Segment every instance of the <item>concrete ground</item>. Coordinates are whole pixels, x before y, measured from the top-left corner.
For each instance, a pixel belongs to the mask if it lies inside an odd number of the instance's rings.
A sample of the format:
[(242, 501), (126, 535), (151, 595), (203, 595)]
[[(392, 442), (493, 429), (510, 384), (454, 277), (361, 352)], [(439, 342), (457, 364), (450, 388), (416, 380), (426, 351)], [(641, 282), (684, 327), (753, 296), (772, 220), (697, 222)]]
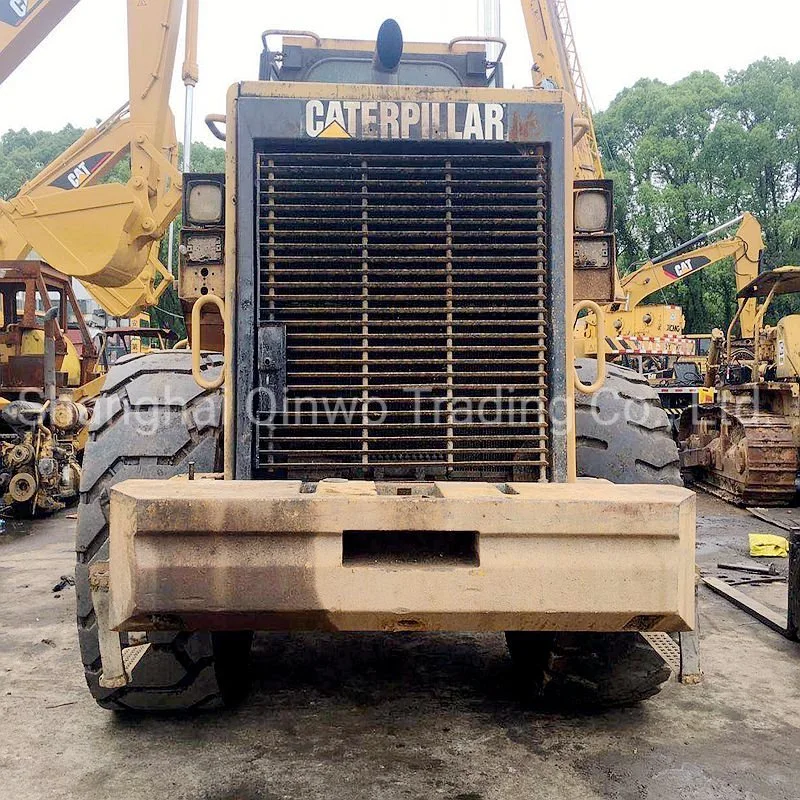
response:
[[(570, 716), (521, 708), (513, 696), (509, 661), (500, 636), (262, 636), (256, 641), (254, 691), (240, 710), (158, 719), (115, 716), (96, 707), (84, 687), (74, 627), (74, 589), (52, 592), (60, 576), (72, 573), (74, 520), (66, 513), (50, 520), (12, 525), (0, 539), (0, 797), (15, 800), (87, 798), (223, 800), (445, 798), (452, 800), (592, 800), (599, 797), (622, 800), (796, 800), (800, 795), (800, 649), (703, 589), (701, 617), (705, 682), (696, 688), (670, 683), (661, 695), (637, 708), (592, 716)], [(701, 496), (698, 553), (699, 564), (712, 569), (720, 559), (746, 560), (748, 531), (770, 531), (766, 524), (711, 498)], [(783, 602), (780, 588), (746, 590), (777, 606)]]

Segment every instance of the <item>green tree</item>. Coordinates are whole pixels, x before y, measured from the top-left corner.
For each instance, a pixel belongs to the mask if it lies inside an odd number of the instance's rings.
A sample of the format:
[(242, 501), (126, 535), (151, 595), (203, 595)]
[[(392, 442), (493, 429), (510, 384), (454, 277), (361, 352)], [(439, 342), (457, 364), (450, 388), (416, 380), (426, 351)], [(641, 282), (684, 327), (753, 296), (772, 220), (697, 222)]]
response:
[[(623, 91), (596, 121), (604, 159), (617, 190), (617, 227), (623, 268), (628, 269), (746, 211), (754, 212), (764, 227), (768, 246), (764, 265), (770, 268), (800, 261), (800, 65), (766, 58), (739, 72), (731, 72), (722, 80), (711, 72), (694, 73), (672, 85), (646, 79)], [(676, 302), (684, 307), (689, 333), (725, 326), (735, 310), (735, 287), (731, 264), (719, 264), (653, 298), (654, 302)]]
[(221, 147), (209, 147), (202, 143), (194, 143), (192, 147), (191, 162), (192, 160), (191, 169), (193, 173), (225, 173), (225, 150)]
[(0, 197), (6, 200), (17, 194), (23, 183), (35, 177), (39, 172), (73, 144), (82, 135), (83, 131), (68, 124), (62, 131), (54, 132), (37, 131), (32, 133), (25, 129), (18, 131), (8, 131), (0, 137)]

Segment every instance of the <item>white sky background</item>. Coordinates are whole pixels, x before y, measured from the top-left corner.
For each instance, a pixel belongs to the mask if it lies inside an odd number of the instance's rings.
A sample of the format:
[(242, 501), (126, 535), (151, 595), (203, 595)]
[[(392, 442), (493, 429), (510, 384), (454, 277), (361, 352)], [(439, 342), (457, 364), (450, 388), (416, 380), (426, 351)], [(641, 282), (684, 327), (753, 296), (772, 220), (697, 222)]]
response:
[[(794, 0), (659, 0), (569, 0), (574, 29), (585, 72), (597, 108), (604, 109), (619, 91), (645, 76), (672, 82), (695, 70), (710, 69), (722, 75), (766, 56), (800, 60), (800, 2)], [(447, 41), (457, 36), (477, 32), (477, 0), (230, 0), (201, 0), (200, 66), (202, 79), (196, 95), (194, 139), (214, 143), (202, 123), (206, 113), (224, 113), (226, 90), (234, 81), (257, 78), (262, 31), (267, 28), (310, 29), (327, 38), (374, 38), (381, 22), (391, 15), (400, 22), (407, 40)], [(127, 99), (125, 0), (84, 0), (0, 89), (0, 131), (20, 128), (56, 130), (68, 123), (84, 128), (109, 115)], [(511, 46), (505, 60), (507, 86), (530, 85), (530, 57), (518, 0), (503, 0), (503, 34)], [(183, 89), (180, 79), (180, 52), (172, 102), (181, 135), (183, 124)]]

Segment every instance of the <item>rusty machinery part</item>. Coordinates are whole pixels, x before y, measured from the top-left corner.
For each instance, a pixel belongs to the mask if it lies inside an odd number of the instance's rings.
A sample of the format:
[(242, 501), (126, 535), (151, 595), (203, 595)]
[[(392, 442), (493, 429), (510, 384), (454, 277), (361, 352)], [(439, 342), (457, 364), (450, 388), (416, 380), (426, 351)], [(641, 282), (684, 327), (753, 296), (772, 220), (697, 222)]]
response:
[[(97, 358), (70, 280), (47, 265), (36, 261), (6, 262), (0, 272), (0, 287), (7, 324), (0, 333), (3, 373), (2, 394), (6, 397), (38, 397), (47, 401), (9, 400), (0, 413), (3, 430), (0, 451), (3, 467), (1, 484), (5, 502), (17, 515), (28, 516), (61, 510), (66, 502), (77, 497), (80, 469), (76, 455), (81, 449), (82, 428), (88, 420), (88, 410), (67, 400), (56, 401), (57, 393), (77, 390), (94, 374)], [(82, 352), (66, 334), (70, 319), (76, 320)], [(32, 475), (36, 495), (29, 499)]]
[(32, 445), (21, 443), (12, 446), (6, 454), (4, 459), (7, 465), (15, 470), (28, 464), (34, 460), (36, 455), (35, 450)]
[[(187, 472), (192, 461), (199, 472), (214, 472), (219, 466), (222, 406), (222, 391), (199, 389), (192, 376), (192, 358), (190, 352), (166, 352), (123, 358), (109, 371), (103, 392), (96, 402), (95, 419), (85, 453), (82, 492), (78, 515), (76, 582), (80, 644), (87, 683), (97, 703), (108, 710), (173, 711), (212, 706), (221, 702), (235, 702), (246, 688), (247, 659), (251, 636), (239, 633), (230, 634), (176, 633), (150, 634), (144, 643), (123, 633), (123, 653), (137, 661), (131, 675), (132, 684), (123, 689), (107, 689), (100, 686), (101, 670), (97, 625), (89, 583), (89, 565), (108, 559), (108, 524), (101, 507), (114, 483), (131, 478), (166, 478)], [(141, 395), (149, 397), (152, 405), (142, 410), (132, 408), (122, 417), (114, 412), (133, 387)], [(202, 366), (208, 379), (214, 378), (221, 372), (222, 358), (207, 355)], [(142, 431), (149, 431), (144, 447)], [(152, 421), (157, 420), (157, 430), (152, 429)]]
[[(0, 392), (9, 397), (24, 396), (30, 398), (38, 394), (46, 398), (50, 396), (44, 386), (54, 384), (57, 391), (77, 388), (93, 377), (97, 366), (97, 354), (70, 280), (46, 264), (33, 260), (27, 261), (4, 261), (0, 273), (0, 300), (3, 304), (5, 323), (0, 328), (1, 373)], [(69, 336), (75, 336), (75, 343)]]
[(731, 405), (689, 408), (681, 417), (678, 437), (684, 473), (688, 481), (728, 501), (741, 506), (788, 506), (795, 498), (798, 467), (798, 453), (790, 420), (781, 415), (736, 408)]
[(70, 459), (61, 469), (60, 478), (60, 488), (62, 496), (70, 499), (78, 497), (81, 477), (81, 469), (79, 464), (74, 459)]
[(52, 482), (56, 478), (60, 478), (60, 472), (56, 460), (52, 457), (48, 456), (40, 459), (37, 465), (37, 471), (39, 476), (42, 481)]
[(28, 503), (34, 499), (38, 490), (38, 483), (36, 477), (29, 472), (19, 472), (11, 478), (7, 491), (13, 502), (21, 505)]
[(73, 402), (71, 400), (59, 399), (50, 413), (53, 428), (61, 434), (72, 433), (87, 425), (91, 415), (89, 410), (85, 405)]
[(67, 502), (77, 498), (80, 476), (80, 466), (77, 459), (74, 435), (68, 434), (62, 438), (40, 423), (45, 408), (37, 404), (28, 404), (16, 402), (6, 407), (18, 406), (17, 411), (9, 416), (14, 423), (12, 428), (8, 417), (3, 417), (13, 432), (4, 434), (0, 443), (0, 459), (2, 463), (2, 489), (6, 503), (17, 515), (30, 516), (40, 513), (50, 513), (61, 510)]
[(0, 410), (0, 417), (5, 424), (9, 426), (12, 430), (18, 431), (35, 429), (42, 422), (46, 410), (44, 405), (40, 403), (20, 400), (16, 400), (11, 402)]

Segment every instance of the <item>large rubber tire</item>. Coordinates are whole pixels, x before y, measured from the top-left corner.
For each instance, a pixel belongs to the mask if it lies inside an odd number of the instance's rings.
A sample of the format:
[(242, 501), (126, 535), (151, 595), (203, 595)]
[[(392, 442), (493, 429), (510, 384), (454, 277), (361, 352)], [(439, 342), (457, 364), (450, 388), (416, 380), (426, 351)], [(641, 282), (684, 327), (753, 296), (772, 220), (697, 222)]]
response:
[[(79, 642), (87, 682), (94, 699), (105, 709), (155, 712), (178, 711), (238, 702), (246, 692), (248, 660), (252, 634), (160, 633), (148, 635), (149, 648), (134, 669), (132, 685), (113, 691), (100, 686), (101, 667), (97, 629), (88, 578), (90, 564), (108, 559), (108, 519), (109, 489), (126, 479), (165, 479), (188, 472), (189, 462), (194, 462), (197, 472), (215, 472), (219, 468), (222, 439), (222, 392), (202, 390), (192, 377), (190, 352), (171, 351), (121, 359), (108, 374), (102, 394), (96, 403), (84, 458), (78, 516), (76, 582)], [(210, 354), (203, 359), (203, 372), (208, 379), (216, 377), (222, 367), (222, 357)], [(123, 633), (123, 646), (129, 642)]]
[(639, 633), (580, 633), (508, 632), (506, 639), (523, 694), (545, 705), (589, 709), (621, 707), (634, 705), (659, 693), (663, 684), (669, 679), (671, 671), (663, 659)]
[[(521, 691), (528, 698), (547, 705), (583, 708), (606, 708), (633, 705), (657, 694), (670, 675), (670, 669), (661, 657), (639, 633), (577, 633), (509, 632), (506, 637)], [(606, 479), (618, 484), (681, 484), (677, 446), (670, 434), (670, 424), (656, 393), (639, 373), (609, 364), (604, 388), (594, 396), (578, 395), (576, 402), (577, 464), (579, 476)], [(595, 380), (597, 369), (595, 360), (579, 360), (576, 366), (583, 382), (589, 384)]]
[[(657, 484), (682, 485), (677, 445), (672, 437), (670, 419), (662, 407), (657, 393), (642, 376), (632, 370), (608, 364), (605, 386), (595, 395), (578, 394), (576, 400), (577, 463), (579, 476), (603, 478), (618, 484)], [(576, 367), (583, 382), (588, 384), (594, 382), (598, 366), (593, 358), (576, 361)]]

